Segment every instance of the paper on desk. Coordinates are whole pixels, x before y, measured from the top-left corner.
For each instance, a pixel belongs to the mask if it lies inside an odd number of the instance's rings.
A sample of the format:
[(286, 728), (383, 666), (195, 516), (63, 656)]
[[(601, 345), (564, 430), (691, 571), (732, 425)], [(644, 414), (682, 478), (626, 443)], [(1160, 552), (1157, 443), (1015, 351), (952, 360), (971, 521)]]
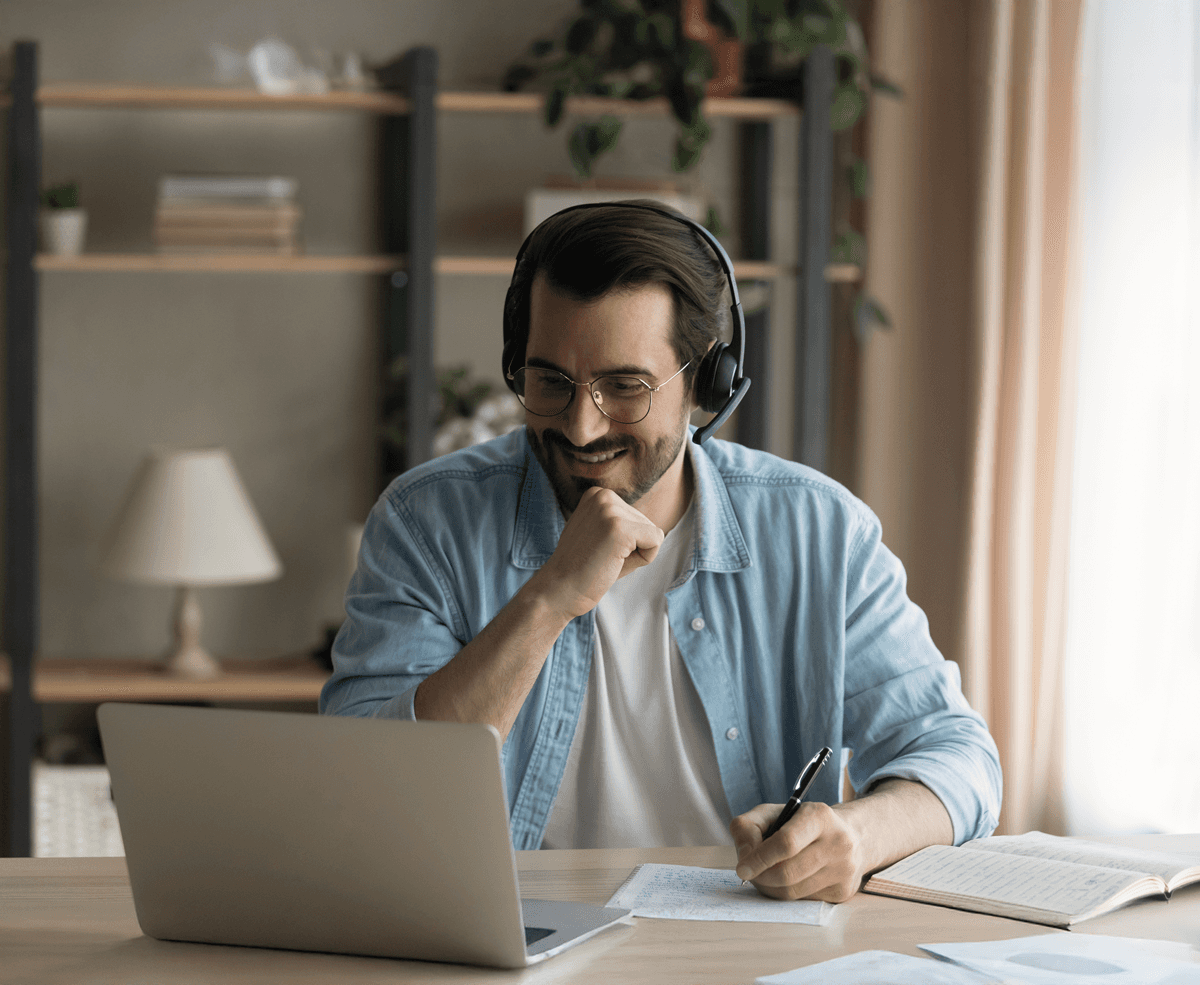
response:
[(828, 922), (834, 909), (832, 904), (815, 901), (781, 901), (764, 898), (751, 884), (744, 885), (732, 870), (648, 863), (639, 865), (605, 905), (632, 910), (632, 916), (685, 920), (764, 922), (822, 925)]
[(1197, 953), (1186, 943), (1128, 938), (1080, 933), (1058, 933), (1005, 940), (969, 943), (921, 944), (921, 949), (997, 978), (1015, 980), (1032, 985), (1165, 985), (1200, 985), (1200, 963), (1195, 963)]
[(954, 964), (893, 952), (878, 950), (867, 950), (794, 970), (757, 978), (756, 985), (1004, 985), (997, 979)]

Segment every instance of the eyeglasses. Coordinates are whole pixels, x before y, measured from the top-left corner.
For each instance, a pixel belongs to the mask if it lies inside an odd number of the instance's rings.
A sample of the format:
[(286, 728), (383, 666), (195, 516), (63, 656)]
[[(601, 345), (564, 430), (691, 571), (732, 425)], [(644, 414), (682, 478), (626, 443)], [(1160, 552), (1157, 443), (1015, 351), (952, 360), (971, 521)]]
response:
[(534, 367), (522, 367), (507, 375), (526, 410), (535, 416), (554, 417), (566, 411), (574, 397), (577, 387), (587, 387), (595, 406), (607, 417), (618, 423), (635, 424), (646, 418), (651, 411), (653, 394), (679, 375), (690, 365), (690, 360), (667, 380), (654, 388), (639, 378), (624, 376), (604, 376), (587, 383), (578, 383), (556, 370)]

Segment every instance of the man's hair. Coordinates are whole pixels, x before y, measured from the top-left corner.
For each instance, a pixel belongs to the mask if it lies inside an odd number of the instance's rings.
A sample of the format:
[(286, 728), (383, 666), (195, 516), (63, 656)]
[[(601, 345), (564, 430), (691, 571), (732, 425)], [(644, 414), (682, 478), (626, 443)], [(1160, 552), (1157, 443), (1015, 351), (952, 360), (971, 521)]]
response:
[(712, 341), (719, 338), (727, 313), (722, 301), (727, 283), (719, 262), (699, 234), (685, 223), (637, 205), (673, 213), (671, 208), (647, 199), (563, 212), (548, 218), (532, 233), (518, 261), (505, 303), (506, 352), (511, 353), (509, 371), (522, 365), (529, 333), (531, 290), (538, 273), (556, 291), (580, 301), (594, 301), (612, 292), (658, 282), (668, 288), (673, 298), (673, 329), (671, 342), (681, 365), (689, 363), (683, 375), (686, 386), (691, 389), (697, 370)]

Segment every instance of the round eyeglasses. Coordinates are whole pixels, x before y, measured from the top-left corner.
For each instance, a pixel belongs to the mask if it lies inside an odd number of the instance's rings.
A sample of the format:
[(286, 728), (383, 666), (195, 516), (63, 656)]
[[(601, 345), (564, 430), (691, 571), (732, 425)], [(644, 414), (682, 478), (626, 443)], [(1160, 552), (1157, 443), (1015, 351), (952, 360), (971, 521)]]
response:
[(653, 394), (677, 377), (690, 365), (690, 360), (666, 381), (653, 387), (639, 378), (626, 376), (603, 376), (588, 383), (579, 383), (555, 370), (537, 367), (522, 367), (507, 375), (526, 410), (535, 416), (554, 417), (565, 412), (574, 398), (577, 387), (586, 387), (595, 405), (605, 416), (618, 423), (635, 424), (646, 418), (651, 411)]

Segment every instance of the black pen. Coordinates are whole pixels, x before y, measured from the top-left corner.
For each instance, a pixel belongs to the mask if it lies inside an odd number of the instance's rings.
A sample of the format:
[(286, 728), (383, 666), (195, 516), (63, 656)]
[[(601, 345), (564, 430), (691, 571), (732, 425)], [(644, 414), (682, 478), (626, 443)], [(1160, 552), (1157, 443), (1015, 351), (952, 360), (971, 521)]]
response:
[(776, 819), (764, 835), (763, 841), (777, 833), (784, 824), (792, 818), (797, 811), (804, 797), (822, 768), (832, 753), (831, 748), (826, 746), (821, 749), (809, 762), (799, 776), (791, 796)]

